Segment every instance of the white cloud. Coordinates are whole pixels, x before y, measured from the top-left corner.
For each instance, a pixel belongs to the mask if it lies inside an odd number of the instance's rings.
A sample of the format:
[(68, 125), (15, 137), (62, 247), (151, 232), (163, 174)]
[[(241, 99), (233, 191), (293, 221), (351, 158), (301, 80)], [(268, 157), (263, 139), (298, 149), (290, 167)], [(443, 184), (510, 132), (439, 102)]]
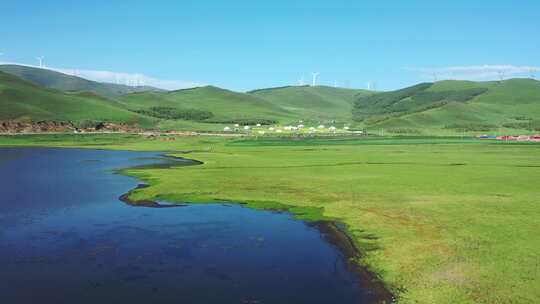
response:
[(405, 68), (408, 70), (420, 73), (424, 77), (431, 79), (435, 78), (439, 80), (445, 79), (466, 80), (495, 80), (512, 78), (517, 77), (534, 77), (536, 72), (540, 72), (540, 67), (536, 66), (525, 66), (503, 65), (474, 65), (470, 66), (455, 66), (439, 68)]
[[(99, 82), (122, 84), (134, 86), (137, 85), (145, 85), (168, 90), (173, 90), (196, 87), (202, 86), (203, 84), (186, 80), (176, 80), (155, 78), (139, 73), (131, 73), (95, 70), (76, 69), (58, 68), (45, 66), (42, 68), (60, 72), (66, 74), (80, 77), (86, 79)], [(13, 64), (37, 68), (40, 66), (37, 66), (12, 62), (0, 62), (0, 65), (5, 64)]]

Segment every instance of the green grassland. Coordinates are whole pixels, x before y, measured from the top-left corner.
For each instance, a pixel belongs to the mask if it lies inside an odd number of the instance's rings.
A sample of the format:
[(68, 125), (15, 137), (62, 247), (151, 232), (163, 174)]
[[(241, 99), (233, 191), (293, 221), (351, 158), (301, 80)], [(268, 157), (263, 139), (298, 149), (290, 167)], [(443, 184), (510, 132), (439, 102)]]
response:
[(515, 133), (532, 133), (540, 131), (540, 82), (532, 79), (512, 79), (499, 82), (442, 81), (433, 84), (427, 83), (397, 91), (381, 93), (357, 99), (353, 113), (356, 120), (361, 122), (368, 129), (377, 130), (386, 128), (388, 132), (403, 133), (432, 134), (483, 133), (491, 134), (502, 133), (510, 134)]
[(232, 123), (237, 121), (248, 120), (256, 121), (265, 119), (278, 121), (291, 118), (293, 114), (258, 97), (210, 86), (166, 92), (145, 92), (129, 94), (123, 96), (119, 98), (119, 102), (134, 110), (148, 109), (156, 106), (172, 108), (178, 110), (195, 109), (211, 112), (213, 117), (203, 120), (207, 123)]
[[(481, 82), (459, 81), (441, 81), (434, 83), (424, 83), (399, 90), (387, 92), (377, 92), (320, 86), (292, 86), (264, 89), (241, 93), (210, 86), (173, 91), (157, 91), (150, 88), (138, 87), (117, 88), (113, 85), (94, 82), (48, 70), (18, 66), (0, 65), (0, 120), (21, 118), (73, 121), (102, 119), (162, 130), (222, 131), (224, 127), (239, 123), (253, 126), (258, 123), (277, 126), (295, 125), (302, 121), (306, 127), (323, 125), (341, 127), (347, 124), (353, 130), (366, 130), (373, 133), (432, 136), (494, 134), (528, 134), (540, 132), (540, 82), (532, 79), (513, 79), (502, 81)], [(2, 69), (12, 74), (1, 73)]]
[(289, 87), (263, 89), (247, 92), (249, 94), (260, 97), (279, 107), (283, 108), (296, 114), (298, 118), (307, 121), (311, 121), (323, 122), (333, 120), (343, 122), (351, 122), (353, 102), (357, 97), (368, 95), (373, 93), (365, 90), (359, 90), (321, 86), (312, 87), (310, 86), (288, 86)]
[(52, 89), (46, 89), (8, 74), (0, 72), (0, 120), (32, 119), (37, 121), (42, 120), (71, 121), (96, 120), (122, 123), (137, 124), (143, 126), (149, 126), (153, 124), (155, 119), (132, 112), (105, 98), (93, 94), (83, 93), (66, 93)]
[(153, 169), (127, 169), (125, 173), (139, 177), (152, 186), (134, 192), (131, 199), (163, 199), (173, 201), (205, 202), (220, 201), (248, 202), (254, 208), (285, 208), (307, 219), (332, 218), (348, 224), (349, 233), (362, 250), (363, 258), (357, 262), (366, 265), (381, 277), (391, 290), (398, 295), (400, 303), (536, 303), (540, 301), (540, 209), (538, 205), (540, 196), (540, 145), (528, 143), (505, 143), (456, 138), (355, 138), (303, 139), (266, 138), (259, 141), (253, 138), (231, 139), (212, 137), (177, 137), (175, 141), (162, 138), (145, 138), (134, 135), (43, 135), (29, 136), (0, 137), (0, 146), (29, 145), (165, 151), (172, 155), (204, 161), (200, 166)]
[(0, 71), (13, 75), (27, 81), (43, 87), (63, 91), (80, 91), (91, 92), (100, 95), (110, 97), (118, 96), (134, 92), (143, 91), (161, 91), (158, 89), (147, 86), (130, 86), (118, 84), (107, 83), (103, 83), (92, 81), (75, 76), (73, 76), (50, 70), (18, 65), (0, 65)]
[(206, 111), (212, 113), (212, 117), (202, 120), (193, 120), (188, 123), (184, 120), (164, 121), (160, 123), (160, 128), (211, 130), (221, 130), (223, 126), (235, 123), (244, 123), (253, 125), (260, 122), (271, 124), (297, 124), (299, 120), (316, 125), (333, 121), (341, 123), (349, 123), (351, 119), (352, 104), (355, 98), (368, 93), (367, 91), (322, 87), (307, 87), (309, 86), (275, 88), (259, 90), (246, 93), (240, 93), (209, 86), (205, 87), (166, 92), (143, 92), (124, 95), (118, 99), (125, 106), (136, 111), (147, 110), (157, 106), (170, 108), (179, 111), (193, 109)]

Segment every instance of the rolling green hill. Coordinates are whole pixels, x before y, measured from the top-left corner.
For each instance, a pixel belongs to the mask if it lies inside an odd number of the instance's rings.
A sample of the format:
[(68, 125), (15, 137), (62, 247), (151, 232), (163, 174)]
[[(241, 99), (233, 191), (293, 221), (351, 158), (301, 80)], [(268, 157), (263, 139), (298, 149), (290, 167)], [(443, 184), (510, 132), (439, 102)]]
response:
[(35, 121), (44, 120), (65, 121), (80, 122), (86, 120), (106, 121), (119, 123), (136, 124), (143, 126), (149, 126), (153, 123), (153, 119), (127, 110), (117, 103), (102, 97), (89, 93), (65, 93), (57, 90), (44, 88), (6, 73), (0, 72), (0, 120), (16, 120), (27, 119)]
[(0, 65), (0, 71), (16, 76), (22, 79), (47, 88), (56, 89), (62, 91), (85, 91), (94, 93), (105, 96), (112, 97), (134, 92), (147, 91), (160, 91), (159, 89), (147, 86), (137, 86), (135, 87), (117, 84), (96, 82), (50, 70), (18, 65)]
[(151, 111), (156, 110), (159, 112), (168, 109), (175, 112), (180, 116), (184, 113), (195, 110), (209, 113), (208, 117), (201, 119), (194, 117), (193, 121), (203, 121), (207, 123), (221, 123), (244, 122), (249, 123), (263, 122), (274, 123), (294, 118), (294, 114), (259, 97), (248, 94), (235, 92), (211, 86), (165, 92), (146, 92), (129, 94), (122, 96), (118, 99), (120, 103), (133, 110), (138, 111)]
[[(351, 123), (369, 130), (386, 130), (386, 134), (421, 134), (425, 135), (475, 133), (519, 133), (540, 131), (540, 82), (532, 79), (517, 79), (487, 82), (453, 81), (442, 81), (434, 83), (424, 83), (403, 89), (389, 92), (376, 92), (320, 86), (294, 86), (264, 89), (241, 93), (210, 86), (172, 91), (153, 91), (135, 92), (119, 95), (121, 91), (112, 92), (113, 85), (101, 84), (51, 71), (15, 66), (0, 66), (4, 69), (9, 68), (13, 74), (24, 74), (24, 79), (0, 71), (0, 120), (22, 119), (70, 121), (95, 120), (136, 124), (146, 127), (173, 130), (219, 130), (234, 123), (247, 124), (291, 124), (303, 119), (309, 126), (320, 122)], [(60, 91), (75, 86), (83, 91)], [(38, 77), (32, 81), (25, 80), (33, 77)]]
[(173, 122), (169, 121), (160, 123), (165, 128), (175, 127), (184, 129), (190, 126), (183, 118), (192, 118), (190, 123), (196, 123), (195, 128), (201, 128), (204, 123), (216, 124), (212, 128), (221, 128), (223, 124), (237, 123), (290, 124), (300, 120), (315, 122), (333, 120), (343, 122), (351, 122), (351, 112), (354, 99), (371, 93), (367, 91), (336, 88), (321, 86), (314, 87), (302, 86), (271, 88), (241, 93), (210, 86), (196, 88), (165, 92), (145, 92), (128, 94), (117, 98), (121, 103), (131, 110), (151, 116), (163, 118), (172, 117), (182, 118)]
[(257, 90), (248, 92), (248, 94), (262, 98), (275, 105), (296, 114), (300, 118), (307, 120), (325, 121), (330, 120), (351, 121), (351, 112), (354, 102), (358, 97), (372, 94), (372, 92), (364, 90), (359, 90), (321, 86), (287, 86), (289, 87), (272, 88)]
[(358, 98), (355, 102), (353, 113), (353, 118), (368, 129), (387, 129), (391, 132), (398, 133), (450, 133), (473, 132), (494, 132), (498, 131), (511, 132), (528, 132), (540, 131), (540, 82), (532, 79), (512, 79), (499, 82), (442, 81), (435, 83), (425, 83), (400, 90), (375, 94)]
[[(333, 88), (329, 87), (297, 87), (273, 88), (245, 93), (235, 92), (211, 86), (173, 91), (153, 91), (137, 92), (111, 97), (104, 97), (94, 90), (74, 92), (62, 92), (41, 86), (36, 83), (48, 84), (59, 83), (65, 84), (72, 80), (82, 80), (56, 72), (27, 68), (18, 70), (33, 72), (27, 75), (39, 76), (44, 79), (31, 82), (3, 73), (0, 82), (3, 88), (1, 94), (4, 111), (0, 114), (0, 119), (30, 118), (34, 120), (109, 120), (130, 122), (140, 120), (146, 126), (152, 126), (164, 129), (193, 130), (220, 130), (225, 126), (233, 123), (248, 124), (289, 124), (300, 120), (313, 121), (336, 120), (346, 122), (350, 121), (352, 104), (356, 97), (366, 94), (366, 91)], [(102, 107), (90, 109), (88, 103)], [(92, 86), (101, 84), (91, 82), (87, 83)], [(17, 66), (2, 66), (17, 69)]]

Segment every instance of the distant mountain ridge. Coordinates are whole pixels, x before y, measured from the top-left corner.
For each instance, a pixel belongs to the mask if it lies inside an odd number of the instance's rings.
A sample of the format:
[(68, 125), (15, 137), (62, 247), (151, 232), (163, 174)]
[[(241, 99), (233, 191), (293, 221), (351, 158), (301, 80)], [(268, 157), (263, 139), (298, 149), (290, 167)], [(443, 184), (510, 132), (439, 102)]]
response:
[(154, 119), (135, 113), (124, 108), (116, 102), (97, 95), (78, 93), (69, 93), (63, 92), (53, 89), (48, 89), (6, 73), (0, 71), (0, 120), (37, 121), (58, 121), (80, 123), (87, 121), (102, 121), (143, 126), (152, 126)]
[[(126, 107), (135, 111), (149, 113), (154, 111), (171, 113), (180, 117), (187, 111), (201, 110), (211, 114), (211, 117), (198, 122), (220, 124), (244, 123), (249, 124), (258, 122), (263, 124), (296, 123), (301, 120), (317, 123), (333, 121), (343, 123), (350, 122), (354, 98), (370, 93), (366, 91), (320, 86), (289, 86), (251, 91), (246, 93), (236, 92), (212, 86), (194, 88), (163, 92), (146, 92), (121, 95), (117, 100)], [(156, 112), (156, 116), (163, 115)]]
[(370, 91), (358, 89), (338, 88), (326, 86), (282, 86), (284, 87), (269, 88), (250, 91), (249, 94), (263, 99), (290, 112), (297, 114), (298, 117), (303, 117), (303, 119), (325, 121), (329, 120), (346, 121), (350, 121), (352, 116), (353, 103), (357, 98), (373, 94)]
[(124, 95), (118, 98), (118, 102), (122, 104), (127, 108), (138, 111), (145, 110), (151, 110), (157, 107), (166, 108), (176, 111), (199, 110), (212, 113), (211, 118), (206, 119), (205, 122), (210, 123), (230, 123), (246, 121), (256, 122), (257, 121), (272, 121), (277, 122), (291, 118), (295, 115), (258, 97), (249, 94), (232, 91), (212, 86), (201, 87), (164, 92), (148, 92), (136, 93)]
[(88, 80), (80, 77), (69, 75), (51, 70), (25, 66), (19, 65), (11, 65), (0, 65), (0, 71), (16, 76), (22, 79), (47, 88), (56, 89), (62, 91), (82, 91), (91, 92), (108, 97), (113, 97), (135, 92), (148, 91), (163, 91), (163, 90), (149, 86), (129, 86), (120, 84), (104, 83)]
[(540, 82), (532, 79), (509, 79), (511, 80), (482, 82), (445, 80), (434, 83), (423, 83), (403, 89), (389, 92), (382, 92), (356, 99), (353, 111), (353, 119), (366, 127), (396, 129), (421, 131), (431, 129), (439, 129), (451, 132), (466, 131), (488, 131), (506, 129), (513, 129), (533, 131), (540, 130)]
[[(134, 88), (111, 92), (114, 87), (47, 70), (20, 69), (12, 66), (0, 66), (0, 120), (43, 120), (79, 122), (100, 121), (168, 130), (220, 130), (233, 124), (288, 125), (303, 122), (308, 125), (322, 124), (340, 126), (347, 125), (355, 129), (384, 130), (388, 133), (401, 134), (455, 134), (467, 131), (474, 132), (502, 131), (509, 133), (540, 130), (540, 82), (532, 79), (517, 79), (483, 82), (461, 81), (441, 81), (433, 83), (423, 83), (396, 91), (380, 92), (324, 86), (287, 86), (254, 90), (245, 93), (209, 86), (170, 91), (150, 90), (129, 92)], [(22, 73), (27, 78), (38, 77), (34, 81), (17, 77), (16, 73)], [(11, 74), (1, 72), (2, 68), (11, 69)], [(76, 87), (80, 90), (67, 90)]]

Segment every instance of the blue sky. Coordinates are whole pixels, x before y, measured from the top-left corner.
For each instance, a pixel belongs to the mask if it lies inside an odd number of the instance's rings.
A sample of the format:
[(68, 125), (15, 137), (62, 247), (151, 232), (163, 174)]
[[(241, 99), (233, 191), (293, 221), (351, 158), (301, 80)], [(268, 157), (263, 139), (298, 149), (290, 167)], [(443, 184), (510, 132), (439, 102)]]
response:
[[(359, 87), (366, 87), (368, 82), (375, 83), (377, 89), (393, 89), (423, 81), (430, 81), (436, 78), (485, 79), (496, 77), (498, 68), (483, 65), (504, 66), (505, 77), (527, 76), (540, 65), (540, 1), (511, 0), (439, 1), (297, 1), (291, 0), (255, 1), (38, 1), (5, 1), (0, 6), (0, 61), (37, 64), (36, 56), (43, 55), (46, 66), (84, 72), (105, 71), (144, 75), (149, 83), (170, 80), (165, 86), (181, 87), (195, 84), (210, 84), (236, 90), (296, 84), (303, 74), (307, 83), (311, 72), (320, 72), (319, 84)], [(92, 77), (107, 77), (111, 75), (94, 73)]]

